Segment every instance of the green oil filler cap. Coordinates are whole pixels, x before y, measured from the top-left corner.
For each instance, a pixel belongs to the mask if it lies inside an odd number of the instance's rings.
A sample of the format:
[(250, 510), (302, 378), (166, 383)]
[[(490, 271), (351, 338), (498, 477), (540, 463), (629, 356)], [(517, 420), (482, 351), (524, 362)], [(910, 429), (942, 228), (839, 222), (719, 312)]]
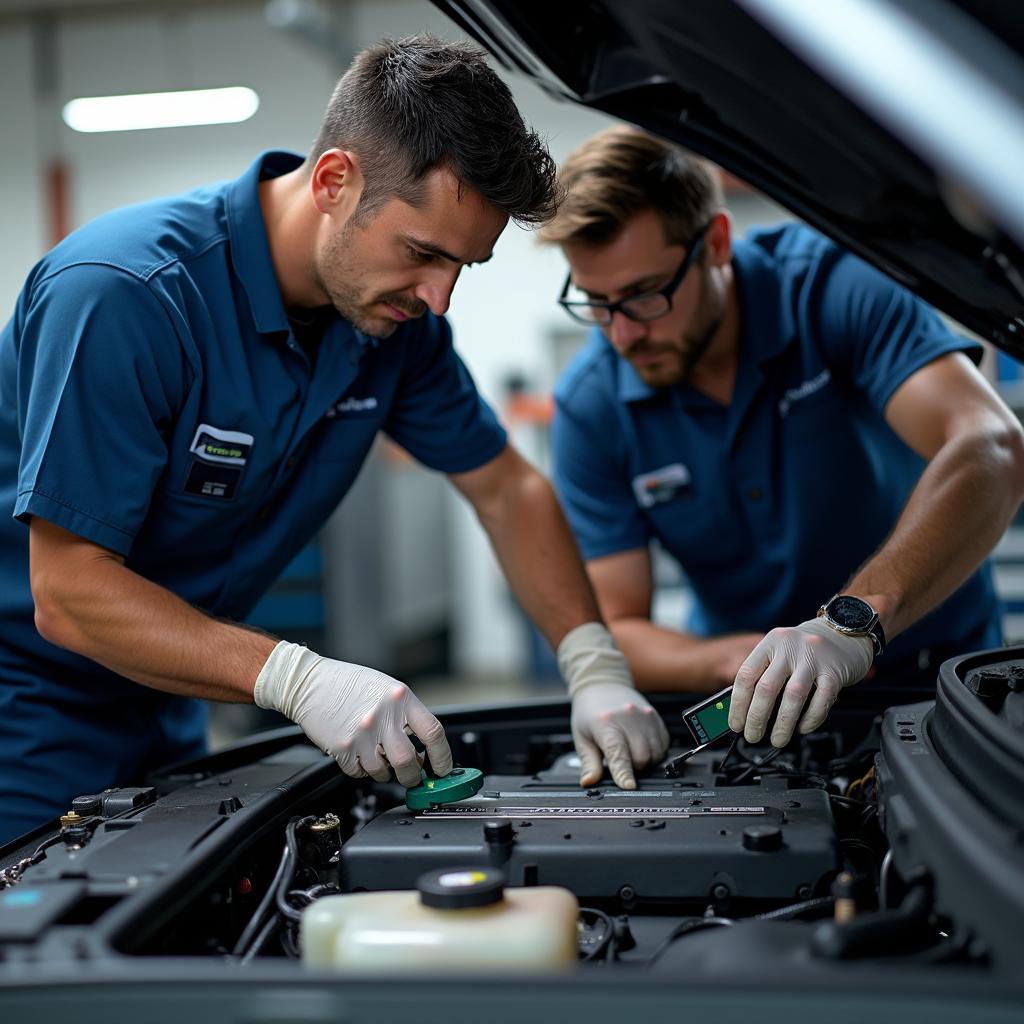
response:
[(483, 774), (479, 769), (455, 767), (444, 777), (429, 776), (424, 772), (421, 784), (406, 791), (406, 805), (411, 810), (425, 810), (436, 805), (451, 803), (473, 796), (483, 787)]
[(417, 886), (422, 904), (429, 907), (451, 910), (455, 910), (486, 906), (499, 902), (502, 898), (506, 881), (504, 873), (493, 867), (454, 867), (428, 872), (418, 879)]

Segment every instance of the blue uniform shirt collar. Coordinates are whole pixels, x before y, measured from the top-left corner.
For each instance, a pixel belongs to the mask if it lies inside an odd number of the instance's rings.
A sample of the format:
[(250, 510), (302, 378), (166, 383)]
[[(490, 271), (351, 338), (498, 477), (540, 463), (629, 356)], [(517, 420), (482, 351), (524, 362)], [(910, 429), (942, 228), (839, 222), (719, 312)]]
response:
[[(784, 315), (780, 306), (778, 281), (769, 256), (756, 244), (738, 239), (733, 246), (733, 269), (741, 307), (740, 366), (761, 366), (783, 351), (795, 336), (791, 318)], [(657, 395), (661, 389), (652, 388), (645, 384), (627, 360), (620, 358), (617, 367), (617, 387), (620, 400), (627, 403), (647, 400)], [(684, 384), (677, 389), (682, 400), (706, 401), (705, 397)], [(743, 374), (738, 372), (738, 383)]]
[(794, 324), (780, 304), (780, 283), (770, 257), (760, 245), (740, 239), (734, 245), (733, 264), (741, 314), (740, 360), (762, 366), (781, 353), (795, 338)]
[[(655, 396), (659, 390), (650, 387), (644, 383), (628, 361), (620, 356), (617, 365), (617, 382), (619, 397), (624, 402), (633, 402), (645, 400)], [(611, 345), (610, 341), (605, 338), (605, 344)]]
[(302, 155), (281, 151), (266, 151), (257, 158), (244, 174), (232, 183), (227, 194), (227, 215), (233, 268), (247, 295), (256, 328), (260, 333), (288, 332), (289, 325), (272, 262), (269, 244), (259, 198), (259, 182), (292, 171), (304, 161)]

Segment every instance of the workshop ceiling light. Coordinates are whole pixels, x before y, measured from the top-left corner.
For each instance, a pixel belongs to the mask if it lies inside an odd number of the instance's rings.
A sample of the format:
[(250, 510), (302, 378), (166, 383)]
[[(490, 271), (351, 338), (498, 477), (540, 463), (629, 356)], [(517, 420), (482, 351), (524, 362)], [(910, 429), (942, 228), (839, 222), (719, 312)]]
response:
[(259, 98), (255, 91), (245, 86), (139, 94), (75, 98), (64, 106), (62, 116), (65, 123), (75, 131), (88, 133), (122, 131), (239, 122), (249, 119), (258, 110)]

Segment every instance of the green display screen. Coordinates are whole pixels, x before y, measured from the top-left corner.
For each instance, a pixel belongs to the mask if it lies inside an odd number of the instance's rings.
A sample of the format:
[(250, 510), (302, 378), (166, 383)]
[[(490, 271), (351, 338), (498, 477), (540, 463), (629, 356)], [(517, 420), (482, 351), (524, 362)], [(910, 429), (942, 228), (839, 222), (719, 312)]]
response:
[(728, 719), (731, 695), (726, 693), (723, 698), (704, 708), (697, 715), (709, 737), (719, 735), (728, 729)]
[(699, 723), (708, 741), (728, 731), (728, 719), (731, 694), (725, 694), (722, 698), (708, 705), (700, 710), (693, 716)]

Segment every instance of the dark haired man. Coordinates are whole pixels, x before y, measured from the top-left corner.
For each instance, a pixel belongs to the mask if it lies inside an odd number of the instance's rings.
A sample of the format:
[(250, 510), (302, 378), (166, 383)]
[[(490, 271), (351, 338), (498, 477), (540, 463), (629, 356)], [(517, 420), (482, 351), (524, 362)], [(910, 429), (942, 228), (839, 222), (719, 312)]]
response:
[(203, 750), (205, 699), (255, 702), (288, 715), (350, 775), (417, 784), (420, 772), (409, 733), (420, 737), (438, 774), (450, 770), (451, 754), (441, 725), (404, 684), (371, 668), (339, 662), (235, 624), (329, 515), (350, 486), (379, 429), (425, 464), (446, 473), (477, 510), (519, 599), (555, 647), (573, 699), (573, 727), (588, 784), (600, 776), (602, 752), (617, 783), (634, 786), (632, 768), (660, 758), (668, 742), (663, 724), (639, 694), (600, 617), (582, 565), (549, 484), (515, 452), (454, 351), (443, 315), (462, 267), (486, 261), (508, 219), (542, 223), (557, 206), (554, 166), (537, 136), (526, 129), (505, 86), (474, 48), (420, 36), (361, 52), (336, 88), (311, 155), (265, 152), (239, 180), (109, 214), (71, 235), (33, 269), (0, 341), (0, 455), (6, 516), (0, 530), (0, 840), (62, 812), (73, 795), (133, 781), (148, 767)]
[[(597, 134), (570, 156), (560, 174), (568, 198), (540, 237), (561, 246), (571, 267), (561, 302), (576, 319), (595, 325), (590, 341), (559, 382), (554, 429), (555, 482), (585, 557), (604, 614), (642, 689), (716, 690), (735, 682), (729, 724), (753, 742), (761, 739), (780, 693), (779, 714), (769, 739), (777, 746), (820, 725), (842, 689), (872, 673), (893, 683), (934, 684), (935, 667), (947, 655), (1000, 644), (1000, 622), (987, 557), (1024, 495), (1024, 435), (1013, 416), (974, 367), (981, 347), (951, 333), (934, 312), (892, 281), (812, 231), (796, 224), (759, 230), (734, 243), (717, 181), (704, 162), (634, 128), (622, 126)], [(655, 538), (683, 566), (697, 600), (685, 632), (651, 623), (652, 582), (648, 543)]]

